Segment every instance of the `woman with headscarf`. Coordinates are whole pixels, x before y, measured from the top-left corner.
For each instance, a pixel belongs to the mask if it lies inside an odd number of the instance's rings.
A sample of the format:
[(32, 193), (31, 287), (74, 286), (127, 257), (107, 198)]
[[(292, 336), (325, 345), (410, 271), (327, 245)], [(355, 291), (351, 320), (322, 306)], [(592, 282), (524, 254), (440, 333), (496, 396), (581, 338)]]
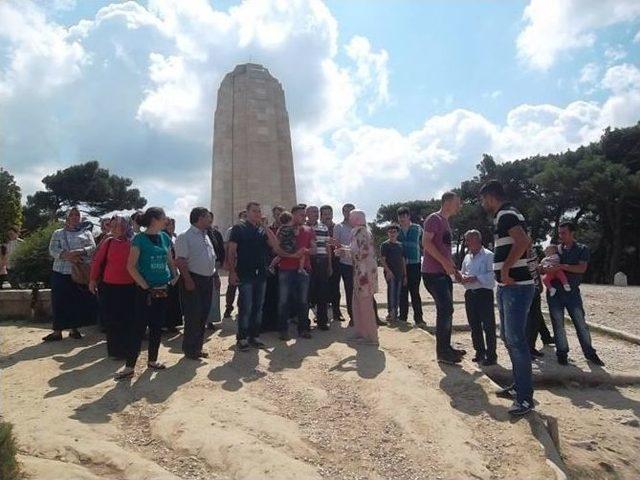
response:
[[(177, 327), (183, 324), (182, 313), (182, 309), (180, 301), (179, 290), (178, 285), (169, 285), (168, 289), (167, 312), (165, 322), (163, 326), (168, 333), (176, 333), (179, 331)], [(174, 262), (175, 260), (175, 243), (177, 236), (175, 232), (176, 228), (175, 219), (167, 217), (166, 221), (166, 225), (163, 230), (171, 238), (171, 257)]]
[(50, 239), (49, 252), (54, 259), (51, 280), (51, 290), (53, 317), (53, 332), (42, 339), (46, 342), (51, 341), (58, 341), (62, 339), (62, 330), (71, 330), (70, 337), (76, 339), (82, 339), (78, 327), (95, 323), (96, 307), (96, 300), (89, 292), (86, 286), (74, 280), (74, 271), (86, 270), (96, 247), (93, 236), (89, 230), (81, 228), (80, 213), (77, 207), (72, 207), (67, 214), (64, 227), (55, 231)]
[(117, 359), (124, 359), (127, 353), (126, 348), (126, 330), (133, 322), (133, 308), (135, 296), (135, 282), (127, 270), (127, 263), (131, 246), (131, 241), (134, 235), (131, 220), (127, 217), (116, 215), (111, 220), (109, 237), (105, 238), (98, 248), (92, 262), (89, 286), (89, 291), (96, 295), (98, 284), (100, 285), (99, 293), (100, 297), (99, 308), (106, 330), (107, 350), (108, 356)]
[(378, 345), (378, 338), (376, 316), (374, 309), (374, 295), (378, 289), (377, 265), (373, 238), (366, 225), (365, 213), (361, 210), (351, 210), (349, 221), (353, 229), (350, 250), (353, 263), (353, 316), (356, 340), (367, 344)]

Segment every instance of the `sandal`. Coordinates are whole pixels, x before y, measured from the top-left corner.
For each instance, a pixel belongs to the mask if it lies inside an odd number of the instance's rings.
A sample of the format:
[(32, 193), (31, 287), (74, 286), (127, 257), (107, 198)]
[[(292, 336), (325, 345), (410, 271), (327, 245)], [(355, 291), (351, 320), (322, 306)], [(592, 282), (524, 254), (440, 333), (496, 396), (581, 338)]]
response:
[(70, 332), (69, 337), (75, 339), (82, 339), (83, 337), (81, 333), (77, 330), (74, 330)]
[(62, 340), (62, 334), (60, 333), (51, 333), (42, 338), (42, 340), (45, 342), (58, 341)]
[(132, 369), (130, 370), (124, 370), (119, 372), (115, 374), (114, 379), (114, 380), (118, 381), (133, 378), (134, 374), (134, 370)]
[(148, 362), (148, 368), (155, 370), (161, 370), (166, 369), (166, 365), (163, 364), (158, 362)]

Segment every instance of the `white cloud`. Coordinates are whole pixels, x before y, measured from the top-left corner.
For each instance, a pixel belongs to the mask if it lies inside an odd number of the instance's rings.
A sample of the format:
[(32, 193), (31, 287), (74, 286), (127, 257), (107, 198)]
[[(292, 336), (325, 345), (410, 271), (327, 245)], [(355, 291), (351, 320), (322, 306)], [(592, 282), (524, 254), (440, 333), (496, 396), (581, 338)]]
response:
[(500, 90), (493, 90), (495, 91), (487, 92), (483, 93), (483, 98), (492, 99), (494, 100), (500, 97), (500, 95), (501, 97), (503, 92)]
[(582, 69), (580, 75), (579, 82), (586, 84), (595, 84), (598, 80), (600, 73), (600, 66), (597, 64), (592, 62), (585, 65)]
[(636, 0), (531, 0), (524, 12), (523, 18), (525, 25), (517, 40), (518, 56), (534, 69), (546, 70), (554, 64), (560, 53), (594, 45), (596, 38), (596, 30), (623, 22), (630, 22), (640, 17), (640, 3)]
[(384, 49), (377, 53), (372, 51), (371, 44), (367, 38), (360, 36), (354, 36), (345, 47), (346, 55), (353, 60), (355, 64), (353, 75), (354, 79), (360, 94), (368, 89), (371, 89), (373, 98), (369, 101), (368, 108), (370, 114), (377, 106), (389, 103), (389, 74), (387, 66), (389, 55)]
[(610, 46), (605, 49), (604, 55), (608, 62), (610, 64), (618, 62), (624, 59), (627, 55), (627, 51), (620, 45), (616, 45), (614, 46)]

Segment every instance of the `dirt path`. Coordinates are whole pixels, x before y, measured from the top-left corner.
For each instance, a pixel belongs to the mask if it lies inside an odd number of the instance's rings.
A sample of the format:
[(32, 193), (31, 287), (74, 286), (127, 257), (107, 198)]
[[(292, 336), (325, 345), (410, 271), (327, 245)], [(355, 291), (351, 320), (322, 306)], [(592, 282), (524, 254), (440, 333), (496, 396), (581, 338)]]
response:
[(330, 332), (318, 332), (311, 341), (283, 343), (267, 335), (268, 351), (236, 352), (231, 321), (206, 344), (212, 358), (203, 363), (184, 360), (179, 353), (180, 337), (166, 340), (160, 354), (170, 367), (159, 374), (141, 370), (131, 383), (115, 383), (110, 377), (120, 364), (104, 358), (105, 348), (99, 333), (91, 329), (84, 340), (43, 345), (38, 342), (45, 330), (26, 324), (2, 325), (2, 417), (14, 423), (24, 469), (37, 479), (263, 479), (336, 479), (555, 478), (529, 421), (510, 422), (506, 411), (509, 402), (492, 397), (493, 385), (470, 366), (442, 370), (434, 360), (433, 340), (423, 332), (381, 329), (381, 348), (349, 346), (345, 341), (347, 329), (336, 323)]

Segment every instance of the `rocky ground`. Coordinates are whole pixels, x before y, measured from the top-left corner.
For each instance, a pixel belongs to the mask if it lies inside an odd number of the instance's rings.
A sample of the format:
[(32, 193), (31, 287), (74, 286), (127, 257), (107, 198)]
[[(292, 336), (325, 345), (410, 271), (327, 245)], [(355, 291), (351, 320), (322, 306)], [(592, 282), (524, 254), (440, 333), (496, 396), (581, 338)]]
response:
[[(47, 326), (22, 322), (0, 323), (2, 383), (2, 418), (14, 424), (24, 470), (35, 479), (339, 479), (556, 478), (560, 467), (572, 478), (640, 479), (640, 378), (640, 346), (594, 333), (594, 344), (607, 364), (604, 369), (592, 368), (584, 360), (571, 333), (571, 366), (558, 367), (548, 346), (545, 357), (534, 366), (538, 415), (513, 422), (506, 412), (510, 402), (495, 397), (492, 378), (500, 382), (508, 378), (509, 361), (505, 349), (499, 346), (499, 365), (483, 372), (468, 360), (458, 367), (436, 364), (433, 338), (421, 329), (381, 327), (379, 348), (350, 345), (346, 325), (334, 322), (331, 332), (316, 332), (312, 340), (281, 342), (273, 335), (264, 336), (269, 348), (263, 351), (237, 352), (234, 347), (234, 321), (225, 320), (223, 329), (211, 335), (206, 345), (211, 357), (203, 362), (187, 361), (180, 354), (180, 335), (165, 339), (160, 355), (170, 368), (155, 374), (143, 369), (144, 352), (136, 376), (131, 382), (115, 383), (111, 376), (122, 364), (106, 358), (102, 334), (91, 328), (83, 340), (41, 344)], [(550, 417), (559, 423), (561, 461), (544, 427)], [(472, 354), (468, 332), (457, 332), (453, 340)], [(617, 317), (632, 317), (627, 308), (639, 299), (617, 299), (615, 308), (628, 301)], [(463, 305), (456, 305), (455, 324), (465, 324)], [(433, 324), (433, 306), (426, 305), (424, 318)]]

